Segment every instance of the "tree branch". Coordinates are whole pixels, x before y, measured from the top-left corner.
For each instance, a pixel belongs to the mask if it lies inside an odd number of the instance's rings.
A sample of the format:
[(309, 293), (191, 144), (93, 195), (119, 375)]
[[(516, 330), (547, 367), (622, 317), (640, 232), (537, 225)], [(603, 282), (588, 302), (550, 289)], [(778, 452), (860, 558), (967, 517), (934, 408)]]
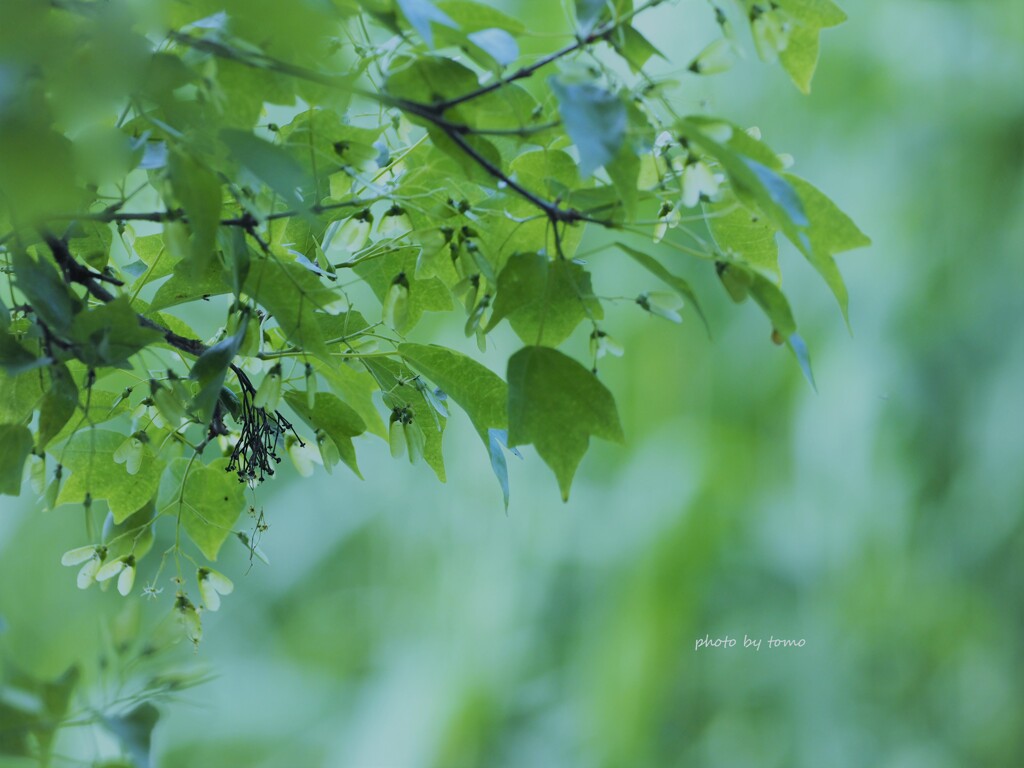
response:
[(517, 70), (510, 75), (487, 84), (465, 94), (435, 103), (431, 105), (440, 112), (488, 94), (519, 80), (530, 77), (539, 70), (562, 58), (610, 36), (623, 24), (643, 12), (660, 4), (665, 0), (648, 0), (648, 1), (607, 23), (596, 28), (586, 35), (577, 37), (576, 41)]

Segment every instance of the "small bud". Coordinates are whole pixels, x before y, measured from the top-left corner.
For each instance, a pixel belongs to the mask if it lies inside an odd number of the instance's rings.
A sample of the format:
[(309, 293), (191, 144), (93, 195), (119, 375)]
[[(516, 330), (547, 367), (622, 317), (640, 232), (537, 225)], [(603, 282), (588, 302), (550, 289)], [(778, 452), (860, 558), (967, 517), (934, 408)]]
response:
[(307, 406), (310, 410), (314, 409), (316, 400), (317, 390), (317, 377), (314, 369), (312, 365), (307, 363), (305, 367), (305, 375), (306, 397)]

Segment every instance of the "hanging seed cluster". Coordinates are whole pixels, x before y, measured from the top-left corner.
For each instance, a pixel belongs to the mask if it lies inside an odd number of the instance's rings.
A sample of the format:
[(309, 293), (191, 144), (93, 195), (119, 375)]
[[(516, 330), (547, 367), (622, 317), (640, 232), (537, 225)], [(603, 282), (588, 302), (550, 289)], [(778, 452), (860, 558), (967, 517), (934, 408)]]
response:
[(252, 392), (247, 388), (243, 388), (238, 421), (241, 427), (241, 431), (230, 458), (227, 470), (236, 472), (240, 482), (258, 483), (275, 474), (275, 466), (282, 461), (278, 452), (285, 432), (290, 431), (301, 441), (290, 422), (277, 411), (270, 411), (254, 405)]

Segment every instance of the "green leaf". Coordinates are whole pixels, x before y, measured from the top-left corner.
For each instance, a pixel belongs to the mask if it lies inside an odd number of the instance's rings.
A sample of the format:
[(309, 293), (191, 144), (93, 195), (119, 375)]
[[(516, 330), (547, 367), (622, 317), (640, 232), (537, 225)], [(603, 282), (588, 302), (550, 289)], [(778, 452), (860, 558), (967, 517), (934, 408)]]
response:
[(607, 4), (606, 0), (575, 0), (575, 6), (577, 22), (581, 33), (586, 34), (590, 32), (596, 25), (607, 9)]
[[(393, 97), (421, 103), (431, 103), (454, 98), (468, 93), (479, 87), (478, 79), (471, 69), (449, 58), (430, 56), (423, 56), (412, 59), (405, 65), (390, 73), (386, 82), (386, 90)], [(410, 119), (424, 123), (422, 119), (410, 115)]]
[(113, 454), (125, 440), (125, 434), (101, 429), (86, 429), (74, 433), (66, 443), (50, 450), (72, 474), (61, 490), (55, 505), (83, 503), (88, 493), (95, 500), (106, 500), (116, 524), (122, 522), (152, 499), (159, 485), (163, 463), (153, 455), (148, 446), (143, 446), (143, 457), (137, 472), (133, 476), (128, 473), (125, 465), (114, 462)]
[(178, 458), (169, 464), (159, 484), (160, 491), (157, 504), (158, 514), (180, 516), (181, 525), (191, 540), (209, 560), (215, 560), (223, 543), (233, 531), (233, 527), (245, 505), (245, 484), (239, 482), (236, 474), (226, 471), (228, 459), (219, 459), (205, 466), (193, 460)]
[(442, 281), (436, 278), (416, 279), (418, 249), (413, 247), (399, 247), (388, 252), (383, 256), (358, 263), (354, 269), (355, 273), (366, 282), (383, 304), (394, 281), (400, 274), (404, 274), (409, 284), (407, 303), (404, 323), (395, 329), (402, 334), (415, 327), (426, 311), (443, 312), (452, 309), (451, 293)]
[(147, 267), (145, 271), (132, 286), (137, 288), (171, 274), (178, 260), (165, 246), (162, 233), (135, 237), (131, 244), (131, 249), (142, 263)]
[(285, 394), (284, 399), (293, 410), (311, 427), (323, 431), (335, 444), (341, 458), (358, 477), (362, 478), (357, 462), (356, 452), (351, 439), (366, 432), (366, 425), (355, 410), (331, 393), (316, 393), (313, 409), (309, 408), (305, 392), (290, 391)]
[(244, 290), (259, 303), (272, 315), (292, 343), (325, 360), (330, 360), (330, 353), (325, 343), (318, 319), (322, 313), (318, 312), (337, 298), (333, 290), (321, 283), (318, 277), (300, 265), (284, 261), (277, 257), (255, 259), (251, 264)]
[(212, 418), (215, 407), (221, 392), (228, 369), (245, 339), (248, 326), (248, 314), (245, 314), (234, 334), (209, 347), (196, 361), (191, 370), (190, 377), (199, 383), (199, 390), (193, 400), (192, 409), (201, 424), (208, 424)]
[(541, 457), (556, 474), (564, 501), (568, 499), (571, 482), (592, 436), (618, 442), (624, 439), (613, 397), (592, 372), (571, 358), (556, 350), (538, 346), (529, 346), (512, 355), (508, 365), (509, 404), (509, 446), (533, 444)]
[(27, 422), (31, 417), (39, 400), (45, 393), (43, 386), (43, 380), (37, 371), (28, 371), (11, 375), (0, 369), (0, 423), (16, 423)]
[(616, 246), (672, 289), (685, 300), (691, 303), (701, 319), (709, 335), (710, 329), (706, 317), (701, 308), (695, 292), (686, 280), (672, 273), (653, 257), (646, 253), (621, 242), (617, 242)]
[(809, 223), (800, 198), (787, 180), (774, 169), (778, 162), (773, 154), (771, 163), (763, 154), (768, 148), (747, 136), (737, 128), (718, 121), (717, 125), (728, 128), (731, 135), (728, 144), (717, 141), (709, 135), (709, 121), (685, 119), (679, 123), (680, 130), (688, 140), (694, 142), (718, 160), (728, 177), (737, 196), (743, 201), (761, 209), (801, 251), (810, 247), (806, 229)]
[(593, 294), (589, 273), (576, 263), (565, 259), (552, 260), (543, 254), (527, 253), (511, 257), (498, 277), (496, 297), (493, 306), (493, 314), (486, 330), (490, 331), (503, 319), (507, 317), (514, 330), (524, 342), (556, 346), (566, 339), (581, 322), (589, 317), (596, 319), (603, 317), (603, 311), (599, 301)]
[(39, 451), (43, 450), (49, 442), (63, 429), (74, 413), (78, 404), (78, 388), (65, 364), (56, 364), (50, 367), (50, 387), (41, 402), (36, 444)]
[(14, 337), (4, 328), (0, 333), (0, 366), (7, 374), (14, 375), (26, 372), (49, 363), (51, 358), (45, 357), (38, 357), (16, 341)]
[(14, 271), (16, 286), (26, 298), (34, 311), (52, 332), (63, 335), (67, 333), (73, 317), (81, 308), (81, 301), (70, 293), (67, 286), (55, 267), (46, 258), (34, 259), (25, 250), (15, 249), (11, 255), (11, 261)]
[(458, 19), (459, 25), (464, 32), (469, 33), (491, 28), (497, 28), (513, 34), (521, 34), (526, 31), (526, 27), (516, 19), (497, 9), (480, 2), (475, 2), (471, 0), (439, 0), (434, 4), (451, 19)]
[(362, 362), (377, 382), (384, 396), (384, 403), (390, 408), (400, 405), (408, 406), (412, 411), (414, 420), (421, 428), (425, 439), (423, 458), (443, 483), (447, 480), (442, 451), (443, 432), (446, 422), (445, 417), (437, 413), (418, 387), (408, 380), (406, 376), (407, 371), (397, 362), (383, 358), (364, 358)]
[(136, 768), (149, 768), (151, 761), (150, 755), (151, 751), (152, 733), (161, 714), (153, 704), (146, 702), (137, 706), (125, 714), (116, 716), (102, 715), (102, 721), (105, 727), (118, 738), (125, 749), (131, 755)]
[(778, 246), (775, 227), (770, 224), (759, 211), (753, 211), (732, 200), (726, 200), (719, 203), (704, 204), (708, 227), (720, 251), (731, 260), (742, 261), (780, 280), (781, 274), (778, 264)]
[(639, 192), (637, 185), (641, 163), (640, 158), (627, 143), (623, 143), (615, 157), (604, 166), (620, 198), (623, 214), (630, 220), (635, 218)]
[(832, 255), (870, 245), (871, 241), (846, 214), (841, 211), (832, 201), (815, 187), (799, 177), (787, 175), (787, 179), (799, 195), (811, 223), (809, 233), (811, 248), (803, 253), (824, 279), (834, 295), (848, 324), (848, 292)]
[(190, 244), (191, 264), (195, 274), (202, 274), (213, 253), (219, 222), (222, 202), (220, 181), (214, 173), (178, 152), (173, 152), (170, 157), (168, 167), (170, 180), (175, 196), (186, 214), (191, 232)]
[(488, 431), (492, 428), (507, 428), (507, 406), (508, 392), (506, 383), (496, 374), (478, 362), (453, 350), (437, 345), (424, 345), (407, 343), (399, 345), (398, 351), (410, 366), (435, 384), (465, 411), (484, 442), (488, 444)]
[(565, 130), (578, 149), (580, 158), (580, 173), (585, 177), (611, 161), (617, 154), (625, 138), (627, 122), (626, 108), (619, 97), (592, 83), (565, 83), (552, 76), (548, 81), (559, 102), (559, 110)]
[(122, 296), (112, 301), (76, 315), (69, 337), (78, 344), (76, 351), (80, 360), (91, 366), (124, 366), (131, 357), (144, 347), (162, 340), (163, 336), (159, 331), (141, 325), (139, 317), (131, 308), (127, 296)]
[(96, 271), (102, 271), (107, 264), (113, 237), (109, 223), (89, 221), (75, 223), (68, 235), (68, 242), (69, 248), (79, 261), (83, 262)]
[(624, 25), (617, 28), (611, 38), (612, 43), (617, 52), (624, 58), (634, 73), (639, 73), (651, 57), (656, 56), (667, 60), (662, 52), (631, 25)]
[(787, 12), (794, 22), (786, 47), (779, 55), (780, 61), (792, 80), (803, 93), (809, 93), (813, 76), (817, 65), (819, 54), (819, 38), (821, 29), (839, 25), (847, 19), (846, 14), (829, 0), (778, 0), (778, 5)]
[(500, 445), (495, 446), (495, 432), (505, 432), (507, 428), (508, 387), (500, 377), (478, 362), (453, 350), (441, 346), (412, 344), (399, 345), (398, 351), (409, 365), (436, 385), (465, 411), (488, 450), (495, 473), (502, 488), (506, 510), (508, 505), (509, 493), (507, 469)]
[(779, 344), (796, 332), (796, 324), (788, 301), (777, 284), (761, 273), (738, 262), (717, 261), (716, 270), (721, 281), (733, 300), (737, 303), (745, 301), (748, 296), (752, 297), (769, 319), (778, 338), (772, 336)]
[(803, 339), (797, 333), (793, 333), (787, 340), (787, 345), (796, 357), (805, 377), (810, 384), (812, 389), (816, 391), (816, 386), (814, 378), (808, 349)]
[(20, 492), (24, 464), (33, 447), (32, 434), (26, 426), (12, 424), (0, 424), (0, 494), (18, 496)]
[(576, 162), (566, 151), (554, 149), (540, 149), (526, 152), (515, 158), (510, 165), (510, 169), (519, 183), (529, 190), (549, 199), (564, 197), (581, 184), (580, 173)]
[(225, 129), (220, 132), (220, 138), (228, 148), (232, 159), (245, 168), (283, 199), (287, 205), (297, 205), (303, 202), (302, 188), (308, 185), (309, 179), (301, 166), (287, 151), (256, 136), (250, 132), (233, 129)]
[(458, 26), (449, 16), (439, 9), (429, 0), (395, 0), (409, 23), (420, 35), (429, 47), (433, 47), (433, 33), (430, 25), (435, 24), (454, 28)]
[(230, 289), (224, 278), (224, 269), (219, 258), (212, 256), (203, 267), (202, 271), (197, 273), (194, 265), (189, 262), (180, 262), (174, 268), (172, 276), (159, 287), (154, 295), (149, 310), (157, 311), (181, 304), (227, 293)]

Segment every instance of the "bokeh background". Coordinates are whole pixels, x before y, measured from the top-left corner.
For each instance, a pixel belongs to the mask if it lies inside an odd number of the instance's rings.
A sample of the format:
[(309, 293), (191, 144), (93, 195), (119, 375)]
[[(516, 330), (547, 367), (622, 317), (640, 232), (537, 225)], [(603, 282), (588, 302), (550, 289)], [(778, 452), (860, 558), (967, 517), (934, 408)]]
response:
[[(249, 567), (242, 547), (221, 558), (237, 587), (217, 615), (207, 615), (202, 648), (165, 651), (154, 662), (163, 669), (208, 670), (214, 677), (164, 705), (154, 741), (155, 764), (167, 768), (350, 766), (538, 766), (681, 766), (783, 768), (1013, 768), (1024, 763), (1024, 10), (1018, 0), (846, 0), (850, 22), (823, 35), (824, 52), (811, 97), (800, 96), (781, 71), (749, 57), (729, 73), (710, 79), (684, 78), (676, 96), (683, 109), (706, 109), (761, 128), (768, 143), (797, 157), (796, 171), (827, 191), (874, 240), (874, 247), (839, 258), (851, 290), (851, 336), (824, 285), (794, 253), (783, 254), (785, 281), (814, 360), (818, 391), (813, 392), (754, 306), (733, 306), (712, 276), (665, 249), (658, 254), (700, 286), (715, 336), (711, 342), (692, 318), (680, 329), (624, 306), (611, 312), (608, 327), (628, 348), (625, 358), (603, 363), (602, 375), (618, 398), (628, 445), (594, 444), (567, 504), (535, 453), (511, 462), (512, 502), (506, 515), (484, 451), (464, 416), (453, 418), (446, 441), (449, 481), (439, 485), (427, 469), (392, 461), (380, 440), (361, 445), (365, 483), (345, 474), (276, 480), (259, 493), (270, 527), (260, 542), (272, 565)], [(42, 515), (25, 499), (0, 501), (0, 656), (38, 675), (55, 676), (74, 661), (94, 669), (111, 629), (125, 626), (124, 601), (114, 593), (79, 593), (59, 554), (80, 542), (80, 522), (65, 509)], [(681, 65), (700, 49), (713, 31), (705, 3), (683, 2), (644, 16), (638, 27)], [(590, 256), (598, 293), (654, 287), (611, 250)], [(566, 29), (559, 4), (533, 0), (504, 4), (536, 29)], [(803, 648), (742, 649), (742, 636), (806, 640)], [(70, 736), (62, 746), (68, 757), (93, 754), (95, 736)], [(737, 648), (694, 649), (704, 636), (740, 638)], [(497, 368), (515, 346), (501, 335), (488, 359)], [(156, 622), (162, 604), (140, 618), (143, 629)], [(90, 696), (101, 705), (112, 693), (98, 684)], [(602, 235), (592, 232), (582, 249), (599, 247)]]

